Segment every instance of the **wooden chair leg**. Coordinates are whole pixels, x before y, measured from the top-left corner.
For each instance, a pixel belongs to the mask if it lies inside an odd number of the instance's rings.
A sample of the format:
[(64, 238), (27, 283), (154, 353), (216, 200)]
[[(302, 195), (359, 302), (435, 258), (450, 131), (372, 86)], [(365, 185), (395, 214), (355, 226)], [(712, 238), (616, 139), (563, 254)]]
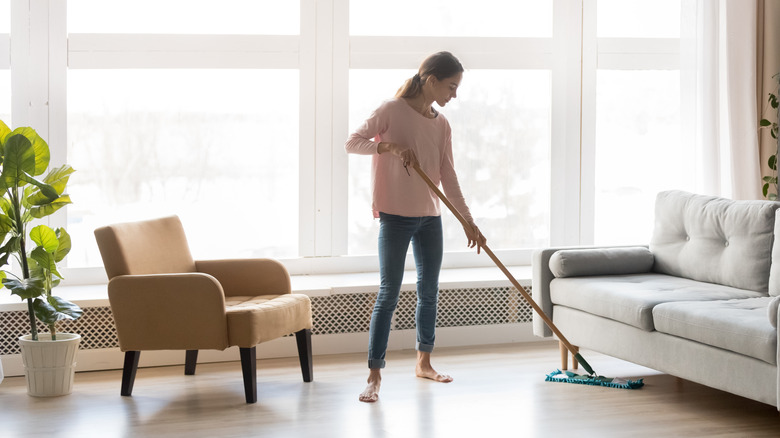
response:
[(246, 402), (249, 403), (256, 403), (257, 399), (256, 359), (256, 347), (249, 348), (240, 348), (240, 354), (245, 392)]
[(567, 370), (568, 368), (568, 351), (563, 342), (559, 341), (559, 346), (561, 361), (561, 370)]
[(575, 355), (578, 354), (579, 350), (580, 349), (576, 346), (573, 346), (575, 351), (576, 352), (572, 353), (572, 365), (573, 369), (578, 369), (579, 364), (577, 359)]
[(311, 339), (311, 329), (304, 329), (295, 333), (300, 363), (304, 382), (311, 382), (313, 379), (312, 344)]
[(121, 396), (131, 396), (136, 375), (140, 356), (140, 351), (127, 351), (125, 355), (121, 387)]
[(185, 375), (194, 375), (197, 363), (198, 350), (186, 350), (185, 367)]

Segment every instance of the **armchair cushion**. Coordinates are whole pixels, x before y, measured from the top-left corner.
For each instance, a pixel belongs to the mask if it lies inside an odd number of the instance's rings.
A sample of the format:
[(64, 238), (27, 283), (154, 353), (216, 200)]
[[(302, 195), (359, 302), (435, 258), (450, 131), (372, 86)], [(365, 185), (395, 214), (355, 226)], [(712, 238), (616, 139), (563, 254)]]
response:
[(311, 302), (308, 296), (301, 294), (286, 294), (282, 295), (243, 296), (235, 296), (227, 298), (226, 305), (230, 344), (242, 347), (248, 347), (302, 330), (303, 329), (312, 329)]

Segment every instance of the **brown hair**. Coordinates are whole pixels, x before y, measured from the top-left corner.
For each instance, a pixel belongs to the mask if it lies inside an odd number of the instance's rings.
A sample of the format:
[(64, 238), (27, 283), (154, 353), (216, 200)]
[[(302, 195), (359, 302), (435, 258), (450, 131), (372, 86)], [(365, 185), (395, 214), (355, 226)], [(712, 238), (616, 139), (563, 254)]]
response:
[(438, 80), (443, 80), (465, 71), (459, 60), (451, 53), (446, 51), (442, 51), (429, 56), (424, 60), (419, 68), (418, 73), (406, 80), (396, 93), (395, 97), (409, 98), (414, 97), (422, 92), (422, 84), (429, 76), (433, 76)]

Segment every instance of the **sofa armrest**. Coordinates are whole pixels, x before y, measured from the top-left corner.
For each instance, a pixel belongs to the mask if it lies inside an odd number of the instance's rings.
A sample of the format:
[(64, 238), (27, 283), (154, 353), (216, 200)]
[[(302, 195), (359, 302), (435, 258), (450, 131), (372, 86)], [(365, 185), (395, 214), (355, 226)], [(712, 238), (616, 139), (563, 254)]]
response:
[[(652, 263), (647, 267), (648, 255), (642, 249), (650, 253), (646, 246), (578, 246), (574, 247), (559, 247), (545, 248), (534, 252), (532, 260), (532, 295), (534, 300), (551, 320), (553, 306), (550, 295), (550, 284), (556, 276), (550, 265), (550, 260), (560, 251), (568, 256), (575, 255), (575, 262), (570, 267), (569, 272), (562, 272), (568, 274), (572, 274), (579, 271), (581, 267), (593, 261), (592, 256), (600, 254), (609, 257), (610, 253), (624, 254), (629, 253), (635, 253), (637, 258), (627, 265), (633, 270), (652, 269)], [(542, 319), (534, 313), (533, 318), (533, 334), (540, 337), (552, 337), (552, 332)], [(580, 253), (586, 256), (580, 260), (576, 258), (575, 251), (588, 251)], [(628, 269), (624, 266), (612, 273), (626, 273)], [(555, 268), (558, 272), (560, 264)]]
[(197, 271), (208, 274), (216, 278), (222, 286), (225, 296), (282, 295), (291, 293), (291, 283), (289, 274), (283, 264), (276, 260), (264, 258), (249, 259), (200, 260), (195, 262)]
[(212, 276), (199, 273), (174, 274), (126, 275), (114, 277), (108, 284), (108, 295), (122, 351), (161, 350), (171, 349), (175, 350), (224, 349), (228, 347), (228, 336), (224, 294), (218, 281)]

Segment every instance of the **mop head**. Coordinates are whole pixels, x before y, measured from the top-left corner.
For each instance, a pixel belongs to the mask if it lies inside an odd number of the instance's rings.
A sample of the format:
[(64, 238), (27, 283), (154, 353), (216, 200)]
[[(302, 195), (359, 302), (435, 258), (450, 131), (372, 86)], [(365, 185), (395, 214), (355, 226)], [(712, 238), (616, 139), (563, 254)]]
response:
[(557, 370), (547, 375), (545, 381), (569, 383), (608, 387), (612, 388), (633, 389), (641, 388), (644, 384), (643, 379), (633, 380), (627, 380), (616, 378), (611, 378), (595, 375), (579, 375), (569, 371), (562, 372), (561, 370)]

